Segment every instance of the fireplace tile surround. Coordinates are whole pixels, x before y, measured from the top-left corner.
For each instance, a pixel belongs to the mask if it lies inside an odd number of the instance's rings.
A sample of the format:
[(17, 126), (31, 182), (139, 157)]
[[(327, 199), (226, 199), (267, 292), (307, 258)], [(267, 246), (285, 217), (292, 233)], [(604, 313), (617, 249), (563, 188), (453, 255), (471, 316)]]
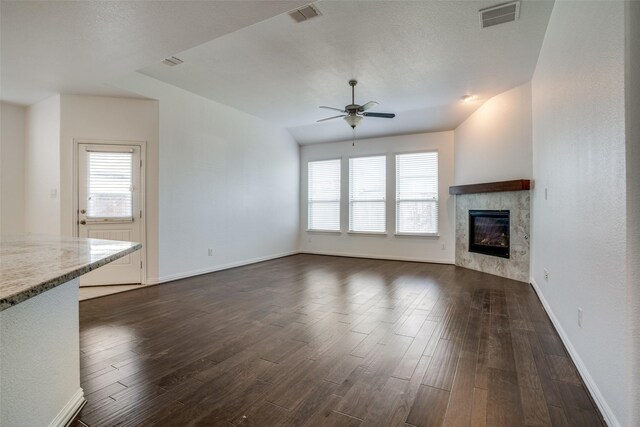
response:
[[(524, 282), (529, 282), (530, 199), (530, 191), (503, 191), (486, 193), (464, 194), (456, 194), (456, 238), (455, 261), (456, 265)], [(469, 252), (469, 210), (510, 210), (510, 258), (502, 258), (494, 256)]]

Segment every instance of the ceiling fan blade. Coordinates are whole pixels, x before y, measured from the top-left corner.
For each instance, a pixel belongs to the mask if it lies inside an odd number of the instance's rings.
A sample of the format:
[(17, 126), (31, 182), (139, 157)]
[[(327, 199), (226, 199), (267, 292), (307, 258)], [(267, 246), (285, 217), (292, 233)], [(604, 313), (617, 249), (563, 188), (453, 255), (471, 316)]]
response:
[(396, 114), (392, 113), (382, 113), (368, 112), (370, 113), (365, 112), (361, 114), (366, 117), (388, 118), (394, 118)]
[(340, 112), (344, 112), (342, 113), (346, 112), (345, 110), (337, 108), (325, 106), (320, 106), (319, 108), (327, 109), (332, 110), (338, 111)]
[(378, 105), (379, 105), (379, 103), (374, 101), (370, 101), (365, 104), (361, 106), (358, 110), (361, 112), (367, 111), (368, 110)]
[(330, 117), (318, 120), (316, 121), (318, 122), (322, 122), (338, 118), (344, 117), (347, 115), (338, 115), (336, 116)]

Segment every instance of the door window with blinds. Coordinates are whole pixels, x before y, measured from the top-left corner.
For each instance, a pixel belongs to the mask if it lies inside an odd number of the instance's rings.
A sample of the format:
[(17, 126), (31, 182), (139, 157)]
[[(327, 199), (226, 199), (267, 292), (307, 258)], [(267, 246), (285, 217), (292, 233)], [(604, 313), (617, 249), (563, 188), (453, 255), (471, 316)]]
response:
[(396, 232), (400, 234), (421, 234), (434, 235), (438, 233), (438, 152), (423, 152), (419, 153), (403, 154), (396, 155)]
[(349, 230), (353, 232), (361, 232), (382, 233), (386, 231), (386, 156), (373, 156), (369, 157), (350, 158), (349, 163)]
[(308, 163), (308, 229), (319, 231), (340, 231), (340, 179), (341, 159), (333, 159), (335, 160), (313, 161)]
[(133, 219), (133, 151), (120, 152), (110, 151), (95, 151), (87, 150), (86, 162), (87, 182), (87, 203), (86, 214), (87, 218), (104, 219)]

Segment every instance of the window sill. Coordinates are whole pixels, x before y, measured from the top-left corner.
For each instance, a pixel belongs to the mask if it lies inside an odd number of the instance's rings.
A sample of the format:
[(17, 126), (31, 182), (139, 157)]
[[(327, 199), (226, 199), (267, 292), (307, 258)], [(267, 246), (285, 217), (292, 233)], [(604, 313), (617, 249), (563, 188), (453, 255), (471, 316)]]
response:
[(398, 237), (417, 237), (422, 238), (426, 237), (431, 238), (438, 238), (441, 236), (437, 233), (395, 233), (394, 235)]
[(311, 229), (307, 229), (306, 232), (309, 233), (328, 234), (342, 234), (342, 232), (338, 230), (323, 230)]
[(387, 236), (388, 233), (386, 232), (377, 232), (357, 231), (348, 231), (348, 234), (355, 235), (361, 235), (380, 236)]

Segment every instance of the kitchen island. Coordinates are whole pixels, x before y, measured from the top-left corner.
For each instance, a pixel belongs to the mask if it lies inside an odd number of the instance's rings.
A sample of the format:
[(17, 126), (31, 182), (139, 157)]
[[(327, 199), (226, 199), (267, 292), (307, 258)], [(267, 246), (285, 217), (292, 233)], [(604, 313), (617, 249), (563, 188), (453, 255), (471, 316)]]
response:
[(78, 277), (141, 248), (138, 243), (54, 236), (21, 235), (0, 237), (0, 426), (63, 426), (70, 421), (85, 402), (83, 391), (80, 387), (79, 356)]

